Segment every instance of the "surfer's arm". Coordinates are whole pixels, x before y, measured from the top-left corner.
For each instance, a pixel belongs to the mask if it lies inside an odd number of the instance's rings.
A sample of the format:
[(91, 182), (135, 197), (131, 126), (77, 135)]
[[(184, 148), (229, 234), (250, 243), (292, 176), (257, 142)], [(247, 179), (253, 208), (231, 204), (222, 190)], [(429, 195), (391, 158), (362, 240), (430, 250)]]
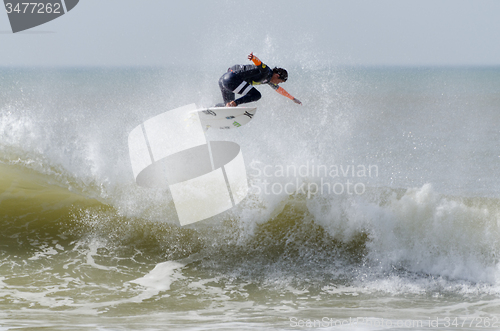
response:
[[(301, 105), (302, 103), (287, 92), (286, 90), (279, 86), (271, 83), (268, 84), (280, 94), (290, 99), (296, 103)], [(248, 54), (248, 59), (252, 61), (257, 67), (262, 68), (266, 68), (266, 65), (261, 62), (253, 53)]]
[(284, 89), (281, 87), (277, 85), (271, 85), (276, 91), (277, 92), (282, 95), (290, 99), (296, 103), (298, 104), (302, 104), (300, 100), (297, 99), (291, 95)]
[(252, 61), (256, 66), (261, 66), (262, 64), (262, 63), (254, 54), (253, 56), (253, 52), (252, 52), (248, 55), (248, 59)]
[(258, 67), (261, 72), (268, 70), (266, 64), (262, 63), (262, 62), (259, 58), (254, 55), (253, 56), (253, 52), (248, 55), (248, 59), (252, 61), (254, 64), (254, 65)]

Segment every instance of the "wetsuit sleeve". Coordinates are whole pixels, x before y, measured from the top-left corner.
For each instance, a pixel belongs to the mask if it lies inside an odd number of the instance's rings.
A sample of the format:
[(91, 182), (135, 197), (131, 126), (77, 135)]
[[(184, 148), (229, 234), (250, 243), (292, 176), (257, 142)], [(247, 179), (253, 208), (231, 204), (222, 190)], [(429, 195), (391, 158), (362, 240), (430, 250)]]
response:
[(262, 63), (261, 60), (254, 55), (252, 58), (252, 61), (257, 68), (263, 73), (264, 73), (271, 69), (269, 68), (268, 68), (266, 64)]
[(277, 92), (282, 95), (292, 100), (296, 99), (291, 95), (284, 89), (283, 88), (278, 86), (279, 85), (274, 85), (277, 87), (273, 87), (276, 91)]
[[(253, 54), (252, 61), (256, 66), (260, 67), (262, 65), (264, 64), (260, 61), (260, 59), (258, 58), (254, 55)], [(264, 66), (265, 68), (265, 65)]]

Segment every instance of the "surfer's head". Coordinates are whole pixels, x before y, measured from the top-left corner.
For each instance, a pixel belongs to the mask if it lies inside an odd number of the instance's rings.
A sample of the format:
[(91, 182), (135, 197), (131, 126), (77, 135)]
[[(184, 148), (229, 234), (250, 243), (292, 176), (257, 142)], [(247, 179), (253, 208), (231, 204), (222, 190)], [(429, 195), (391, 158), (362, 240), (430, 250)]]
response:
[(274, 69), (273, 67), (273, 78), (274, 80), (278, 79), (282, 82), (286, 82), (286, 81), (288, 78), (288, 74), (286, 70), (282, 68), (275, 67)]

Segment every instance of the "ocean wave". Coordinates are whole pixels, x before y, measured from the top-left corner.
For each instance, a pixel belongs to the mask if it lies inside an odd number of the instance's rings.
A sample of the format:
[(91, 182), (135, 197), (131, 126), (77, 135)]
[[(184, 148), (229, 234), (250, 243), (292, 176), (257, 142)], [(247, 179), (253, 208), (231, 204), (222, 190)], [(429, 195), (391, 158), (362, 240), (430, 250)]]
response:
[(65, 244), (98, 240), (108, 252), (110, 259), (137, 257), (137, 254), (154, 264), (164, 260), (182, 261), (189, 258), (208, 275), (263, 283), (304, 285), (304, 278), (322, 284), (352, 285), (388, 277), (439, 278), (497, 285), (499, 275), (498, 263), (500, 234), (498, 228), (500, 216), (498, 199), (444, 196), (438, 193), (428, 184), (418, 188), (400, 189), (369, 187), (363, 195), (317, 195), (300, 194), (279, 197), (273, 196), (263, 201), (266, 197), (251, 195), (243, 202), (241, 208), (218, 218), (183, 228), (175, 225), (172, 207), (153, 204), (136, 215), (130, 213), (131, 205), (124, 211), (112, 203), (120, 199), (105, 201), (85, 194), (88, 189), (60, 183), (57, 176), (38, 173), (24, 166), (1, 164), (0, 169), (2, 175), (0, 183), (3, 230), (3, 242), (18, 246), (20, 242), (27, 243), (26, 250), (35, 256), (57, 249), (54, 238), (66, 237)]

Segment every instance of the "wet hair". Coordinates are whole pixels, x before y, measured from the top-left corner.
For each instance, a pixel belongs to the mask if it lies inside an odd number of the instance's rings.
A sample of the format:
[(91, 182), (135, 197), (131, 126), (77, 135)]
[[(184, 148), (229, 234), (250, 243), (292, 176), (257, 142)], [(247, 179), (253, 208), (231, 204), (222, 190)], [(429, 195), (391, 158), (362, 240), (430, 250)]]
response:
[(273, 67), (273, 73), (277, 73), (279, 76), (279, 78), (285, 82), (288, 78), (288, 74), (286, 70), (282, 68), (275, 67), (274, 69)]

